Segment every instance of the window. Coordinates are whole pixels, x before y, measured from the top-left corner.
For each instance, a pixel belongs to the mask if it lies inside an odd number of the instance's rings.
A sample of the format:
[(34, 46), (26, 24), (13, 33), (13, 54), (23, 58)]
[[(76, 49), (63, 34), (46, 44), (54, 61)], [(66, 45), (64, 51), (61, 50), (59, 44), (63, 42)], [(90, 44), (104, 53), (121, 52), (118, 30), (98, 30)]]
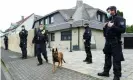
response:
[(46, 20), (45, 18), (45, 24), (49, 24), (49, 23), (48, 19), (49, 21), (48, 17)]
[(55, 41), (55, 33), (51, 33), (51, 41)]
[(40, 24), (44, 24), (44, 20), (41, 20)]
[(54, 22), (54, 17), (50, 17), (49, 20), (49, 24), (55, 23)]
[(101, 22), (103, 22), (103, 13), (99, 12), (97, 14), (97, 20)]
[(99, 22), (100, 20), (100, 15), (98, 13), (97, 18)]
[(62, 41), (66, 40), (70, 40), (71, 38), (71, 31), (65, 31), (61, 32), (61, 39)]

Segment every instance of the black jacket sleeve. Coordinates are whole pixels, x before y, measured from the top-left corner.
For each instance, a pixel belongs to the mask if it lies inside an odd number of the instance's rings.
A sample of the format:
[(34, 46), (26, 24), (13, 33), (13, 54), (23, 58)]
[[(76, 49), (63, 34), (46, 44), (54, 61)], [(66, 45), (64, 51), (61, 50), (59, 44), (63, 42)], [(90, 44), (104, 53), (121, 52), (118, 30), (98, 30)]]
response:
[(44, 37), (46, 42), (48, 42), (48, 34), (46, 33), (45, 32)]
[(107, 22), (103, 28), (103, 36), (106, 37), (106, 34)]
[(118, 34), (122, 33), (125, 33), (126, 27), (126, 23), (125, 19), (121, 18), (118, 18), (117, 21), (117, 25), (114, 24), (111, 28), (115, 33), (120, 33)]

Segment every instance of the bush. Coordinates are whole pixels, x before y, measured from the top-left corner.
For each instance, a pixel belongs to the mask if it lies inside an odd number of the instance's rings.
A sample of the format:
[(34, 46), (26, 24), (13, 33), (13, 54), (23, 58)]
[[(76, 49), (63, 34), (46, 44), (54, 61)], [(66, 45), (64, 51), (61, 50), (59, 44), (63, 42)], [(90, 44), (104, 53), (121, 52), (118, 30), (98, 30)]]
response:
[(126, 31), (126, 33), (133, 33), (133, 25), (129, 26), (127, 26)]

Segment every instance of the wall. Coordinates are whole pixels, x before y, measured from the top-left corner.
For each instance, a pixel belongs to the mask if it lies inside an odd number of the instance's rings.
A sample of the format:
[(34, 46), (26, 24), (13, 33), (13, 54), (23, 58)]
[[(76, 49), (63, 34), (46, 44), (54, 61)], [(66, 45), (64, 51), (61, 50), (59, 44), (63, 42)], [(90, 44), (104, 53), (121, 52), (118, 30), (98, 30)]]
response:
[(34, 21), (34, 17), (35, 19), (34, 15), (34, 14), (31, 16), (25, 21), (16, 29), (16, 33), (18, 33), (22, 30), (21, 26), (24, 25), (26, 30), (28, 30), (32, 29), (32, 28)]
[[(100, 31), (99, 31), (92, 29), (92, 36), (91, 41), (92, 47), (95, 47), (96, 45), (96, 49), (103, 49), (105, 41), (103, 35), (104, 34)], [(61, 41), (61, 35), (60, 31), (56, 31), (58, 32), (55, 32), (55, 41), (51, 41), (50, 44), (51, 47), (55, 46), (56, 47), (60, 49), (61, 50), (68, 50), (69, 52), (70, 48), (70, 41)], [(72, 30), (72, 45), (78, 45), (78, 28), (76, 28)], [(84, 28), (80, 28), (79, 33), (80, 37), (79, 35), (80, 38), (79, 42), (80, 40), (79, 44), (80, 48), (79, 46), (80, 50), (84, 50), (84, 45), (83, 38)]]
[(55, 41), (51, 41), (50, 44), (51, 47), (57, 47), (60, 51), (69, 50), (70, 50), (70, 41), (61, 41), (61, 33), (62, 32), (59, 31), (55, 32)]
[[(20, 41), (19, 34), (15, 34), (8, 36), (8, 41), (9, 45), (8, 43), (8, 49), (15, 52), (21, 53), (21, 50), (19, 46)], [(30, 30), (28, 31), (27, 44), (27, 55), (30, 56), (34, 56), (34, 45), (30, 45), (32, 44), (32, 40), (34, 36), (34, 30)], [(4, 47), (4, 43), (2, 38), (1, 41), (1, 46)]]
[(94, 36), (96, 43), (96, 49), (103, 49), (104, 48), (105, 40), (104, 35), (103, 37), (103, 32), (102, 31), (94, 30), (93, 31), (92, 35)]
[[(94, 44), (92, 45), (96, 44), (96, 49), (103, 49), (105, 41), (103, 36), (103, 32), (101, 31), (96, 30), (92, 29), (91, 28), (92, 31), (91, 44)], [(80, 28), (80, 49), (83, 50), (84, 50), (84, 45), (83, 38), (84, 28)]]

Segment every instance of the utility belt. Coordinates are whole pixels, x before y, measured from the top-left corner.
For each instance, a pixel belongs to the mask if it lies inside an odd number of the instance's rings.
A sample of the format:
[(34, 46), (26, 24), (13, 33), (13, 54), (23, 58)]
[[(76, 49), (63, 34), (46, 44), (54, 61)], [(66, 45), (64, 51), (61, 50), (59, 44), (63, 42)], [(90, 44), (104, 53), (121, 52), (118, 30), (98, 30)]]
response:
[(115, 37), (111, 38), (106, 38), (106, 44), (108, 45), (112, 45), (110, 46), (114, 47), (119, 44), (120, 44), (121, 46), (122, 42), (119, 38)]

